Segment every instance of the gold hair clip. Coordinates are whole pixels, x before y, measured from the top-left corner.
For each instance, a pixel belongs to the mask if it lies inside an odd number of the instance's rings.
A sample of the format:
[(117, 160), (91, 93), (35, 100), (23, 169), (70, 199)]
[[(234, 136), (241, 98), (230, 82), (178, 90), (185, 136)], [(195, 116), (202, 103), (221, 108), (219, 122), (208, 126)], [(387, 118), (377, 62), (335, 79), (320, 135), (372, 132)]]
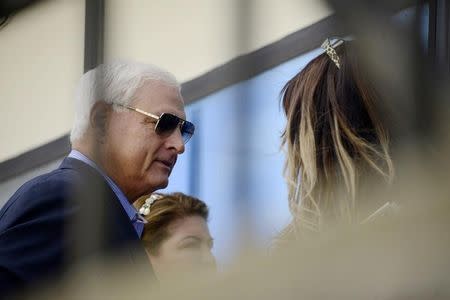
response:
[(345, 41), (342, 39), (332, 39), (328, 38), (322, 43), (321, 47), (325, 50), (327, 54), (334, 63), (339, 70), (340, 68), (340, 59), (336, 52), (335, 47), (336, 47), (340, 45)]
[(148, 198), (146, 199), (144, 204), (143, 204), (139, 210), (139, 214), (146, 216), (147, 215), (150, 213), (150, 208), (153, 203), (164, 196), (157, 194), (153, 194)]

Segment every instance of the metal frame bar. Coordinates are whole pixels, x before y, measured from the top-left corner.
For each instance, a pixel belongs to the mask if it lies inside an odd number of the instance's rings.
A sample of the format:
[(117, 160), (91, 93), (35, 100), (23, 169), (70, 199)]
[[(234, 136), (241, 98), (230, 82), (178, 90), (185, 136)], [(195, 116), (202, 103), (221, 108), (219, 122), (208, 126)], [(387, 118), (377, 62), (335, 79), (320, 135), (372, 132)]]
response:
[(450, 71), (450, 3), (445, 0), (430, 0), (429, 3), (430, 12), (429, 33), (429, 41), (428, 45), (430, 58), (436, 68), (437, 67), (443, 72), (448, 74)]
[(105, 5), (105, 0), (85, 0), (85, 33), (84, 62), (84, 72), (94, 68), (103, 62), (104, 52), (104, 27)]

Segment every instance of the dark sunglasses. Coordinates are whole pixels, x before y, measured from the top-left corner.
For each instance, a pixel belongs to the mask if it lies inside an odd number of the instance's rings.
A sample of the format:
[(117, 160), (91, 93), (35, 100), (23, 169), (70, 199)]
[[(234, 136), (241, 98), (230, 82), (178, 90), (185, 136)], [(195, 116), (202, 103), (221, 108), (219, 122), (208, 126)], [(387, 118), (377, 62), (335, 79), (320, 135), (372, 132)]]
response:
[(182, 119), (172, 114), (168, 113), (163, 113), (159, 116), (146, 112), (137, 108), (125, 105), (118, 104), (117, 105), (137, 112), (156, 120), (155, 131), (157, 134), (165, 137), (171, 135), (178, 127), (182, 135), (183, 140), (185, 144), (187, 143), (194, 133), (195, 129), (195, 125), (188, 121)]

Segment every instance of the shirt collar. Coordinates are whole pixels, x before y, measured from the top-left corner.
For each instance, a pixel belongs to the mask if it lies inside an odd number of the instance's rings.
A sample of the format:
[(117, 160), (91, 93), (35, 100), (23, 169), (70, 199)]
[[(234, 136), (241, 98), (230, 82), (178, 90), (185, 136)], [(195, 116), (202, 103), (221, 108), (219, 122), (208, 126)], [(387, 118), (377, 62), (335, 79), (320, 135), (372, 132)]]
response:
[(124, 193), (122, 191), (112, 179), (104, 173), (104, 172), (98, 165), (85, 155), (80, 152), (76, 150), (71, 150), (68, 157), (79, 160), (87, 164), (99, 172), (106, 181), (117, 197), (120, 203), (127, 214), (135, 229), (139, 236), (141, 236), (142, 230), (138, 229), (134, 224), (136, 222), (140, 222), (142, 221), (137, 211), (132, 204), (131, 205)]

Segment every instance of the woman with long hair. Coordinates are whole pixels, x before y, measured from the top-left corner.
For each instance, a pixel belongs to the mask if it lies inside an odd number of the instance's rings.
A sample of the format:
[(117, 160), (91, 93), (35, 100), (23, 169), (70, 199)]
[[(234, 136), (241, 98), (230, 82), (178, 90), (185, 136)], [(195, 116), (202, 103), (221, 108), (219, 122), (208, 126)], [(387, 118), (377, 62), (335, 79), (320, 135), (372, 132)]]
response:
[(366, 203), (365, 198), (361, 193), (365, 182), (377, 175), (389, 182), (393, 179), (394, 169), (389, 148), (389, 137), (388, 132), (381, 119), (380, 105), (378, 96), (358, 61), (353, 42), (336, 39), (327, 39), (322, 46), (326, 51), (313, 60), (283, 87), (281, 103), (287, 118), (287, 124), (282, 137), (282, 143), (287, 153), (285, 176), (288, 184), (289, 206), (294, 219), (283, 233), (296, 235), (307, 232), (319, 232), (337, 223), (352, 224), (359, 223), (377, 209), (377, 203)]

